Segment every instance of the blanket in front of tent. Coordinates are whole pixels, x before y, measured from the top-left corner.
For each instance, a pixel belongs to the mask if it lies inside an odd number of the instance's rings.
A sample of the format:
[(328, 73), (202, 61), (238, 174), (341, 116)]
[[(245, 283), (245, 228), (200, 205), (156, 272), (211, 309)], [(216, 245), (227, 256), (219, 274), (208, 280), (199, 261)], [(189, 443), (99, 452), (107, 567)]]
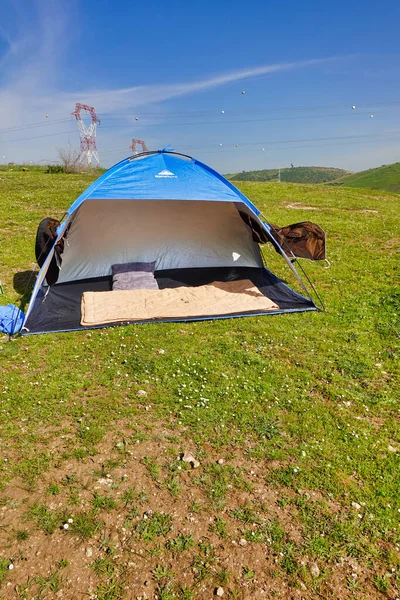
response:
[(152, 290), (117, 290), (101, 292), (83, 292), (81, 306), (81, 326), (92, 326), (110, 323), (170, 318), (202, 317), (232, 314), (253, 311), (261, 312), (279, 309), (278, 305), (262, 294), (260, 290), (249, 280), (239, 280), (228, 282), (214, 282), (210, 284), (196, 287), (183, 287)]

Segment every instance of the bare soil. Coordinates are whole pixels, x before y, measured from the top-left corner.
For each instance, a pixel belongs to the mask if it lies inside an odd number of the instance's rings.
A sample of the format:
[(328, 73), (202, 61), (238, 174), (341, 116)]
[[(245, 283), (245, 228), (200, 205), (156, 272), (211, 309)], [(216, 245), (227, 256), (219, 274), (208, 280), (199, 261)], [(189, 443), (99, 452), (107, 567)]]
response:
[[(291, 577), (279, 567), (283, 554), (276, 551), (273, 543), (244, 541), (244, 529), (257, 531), (258, 523), (244, 524), (233, 518), (232, 511), (243, 506), (262, 508), (267, 519), (276, 521), (284, 531), (285, 543), (301, 544), (304, 537), (294, 503), (282, 504), (283, 490), (267, 486), (265, 479), (268, 470), (278, 466), (277, 461), (255, 462), (227, 449), (218, 453), (208, 444), (198, 449), (188, 442), (184, 449), (201, 456), (201, 465), (195, 469), (179, 462), (180, 454), (173, 430), (163, 427), (123, 454), (117, 452), (115, 435), (110, 433), (105, 441), (98, 445), (96, 455), (81, 459), (56, 460), (71, 446), (67, 437), (57, 438), (51, 449), (55, 459), (53, 464), (38, 480), (32, 490), (23, 479), (12, 479), (0, 493), (1, 502), (0, 555), (14, 566), (6, 575), (0, 597), (5, 600), (17, 598), (61, 598), (74, 600), (92, 598), (162, 599), (162, 585), (154, 574), (160, 564), (168, 568), (175, 591), (186, 585), (192, 592), (191, 599), (212, 600), (219, 586), (223, 587), (225, 598), (257, 599), (276, 598), (292, 600), (323, 598), (349, 598), (377, 599), (377, 592), (369, 579), (369, 569), (356, 559), (344, 558), (335, 564), (319, 565), (320, 575), (314, 580), (310, 573), (310, 565), (316, 561), (309, 556), (301, 556), (301, 576)], [(208, 467), (217, 464), (222, 458), (224, 467), (240, 468), (248, 489), (240, 489), (232, 482), (226, 491), (224, 504), (217, 508), (210, 503), (213, 490), (201, 481)], [(89, 514), (93, 509), (94, 494), (115, 500), (112, 508), (98, 510), (97, 515), (102, 524), (99, 531), (85, 538), (76, 531), (73, 524), (79, 514)], [(167, 534), (150, 541), (136, 535), (134, 524), (150, 518), (156, 512), (170, 515), (172, 528)], [(34, 504), (46, 506), (50, 514), (59, 515), (54, 532), (47, 534), (29, 512)], [(171, 461), (183, 466), (175, 472), (182, 489), (174, 496), (167, 490), (165, 470)], [(194, 544), (190, 549), (179, 552), (168, 550), (167, 542), (180, 534), (193, 537)], [(125, 493), (132, 488), (146, 494), (135, 505), (139, 512), (133, 519), (128, 516), (130, 508)], [(226, 521), (226, 535), (220, 536), (213, 526), (217, 518)], [(345, 582), (350, 578), (362, 591), (362, 596), (354, 596)], [(109, 559), (112, 567), (96, 574), (94, 564)], [(301, 490), (301, 494), (312, 503), (321, 500), (318, 493)], [(161, 466), (159, 476), (152, 476), (145, 462)], [(209, 556), (198, 551), (201, 543), (213, 548)], [(17, 533), (23, 530), (28, 531), (27, 539), (20, 540)], [(100, 595), (101, 583), (109, 587), (108, 594)], [(119, 581), (120, 588), (112, 590), (112, 581)], [(200, 577), (198, 560), (205, 570)], [(252, 571), (247, 579), (243, 575), (245, 569)], [(177, 593), (164, 598), (182, 597)], [(57, 494), (48, 493), (52, 485)], [(65, 529), (69, 517), (73, 522)]]

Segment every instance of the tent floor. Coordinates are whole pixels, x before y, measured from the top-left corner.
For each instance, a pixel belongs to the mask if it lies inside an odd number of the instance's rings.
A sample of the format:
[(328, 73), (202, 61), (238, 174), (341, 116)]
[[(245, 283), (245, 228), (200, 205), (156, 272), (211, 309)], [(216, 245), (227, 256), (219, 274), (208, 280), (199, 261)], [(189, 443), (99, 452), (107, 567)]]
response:
[[(196, 286), (203, 285), (216, 281), (230, 281), (242, 279), (249, 279), (259, 288), (262, 293), (273, 301), (279, 306), (279, 310), (274, 310), (262, 313), (264, 315), (303, 311), (316, 310), (315, 304), (308, 299), (294, 292), (273, 274), (265, 268), (227, 267), (202, 268), (155, 271), (155, 277), (160, 289), (171, 288), (183, 286)], [(81, 314), (81, 295), (87, 291), (111, 291), (112, 277), (100, 278), (57, 284), (49, 288), (42, 288), (38, 296), (24, 328), (22, 335), (47, 332), (68, 331), (82, 329), (91, 329), (94, 327), (84, 327), (80, 326)], [(246, 312), (227, 315), (217, 315), (210, 317), (197, 317), (181, 319), (161, 319), (157, 321), (191, 321), (259, 315), (261, 313)], [(137, 323), (144, 323), (150, 321), (133, 321)]]

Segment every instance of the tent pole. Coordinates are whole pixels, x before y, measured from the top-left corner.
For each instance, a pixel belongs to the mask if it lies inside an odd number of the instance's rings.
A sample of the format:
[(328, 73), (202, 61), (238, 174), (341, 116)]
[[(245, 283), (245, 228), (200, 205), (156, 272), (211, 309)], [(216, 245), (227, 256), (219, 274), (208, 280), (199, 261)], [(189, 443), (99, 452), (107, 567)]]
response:
[[(274, 238), (267, 229), (266, 230), (270, 237), (271, 241), (276, 249), (281, 254), (298, 281), (301, 286), (310, 300), (314, 303), (314, 301), (312, 297), (293, 264), (283, 249)], [(264, 214), (260, 212), (260, 215), (265, 219), (264, 223), (271, 229), (275, 230), (271, 224), (269, 223)], [(318, 299), (321, 300), (317, 294)], [(304, 269), (302, 269), (302, 270), (304, 274)], [(312, 286), (314, 290), (315, 291), (314, 286)], [(289, 252), (291, 250), (288, 248)], [(307, 278), (309, 282), (309, 278), (307, 277)], [(322, 306), (324, 304), (321, 302)]]
[[(30, 301), (26, 312), (24, 321), (21, 327), (21, 332), (24, 328), (25, 324), (32, 309), (37, 295), (42, 284), (48, 269), (48, 267), (53, 257), (57, 243), (63, 236), (65, 232), (70, 219), (71, 218), (67, 218), (60, 226), (60, 231), (46, 259), (38, 273), (34, 288), (33, 288)], [(64, 213), (63, 217), (68, 213)]]

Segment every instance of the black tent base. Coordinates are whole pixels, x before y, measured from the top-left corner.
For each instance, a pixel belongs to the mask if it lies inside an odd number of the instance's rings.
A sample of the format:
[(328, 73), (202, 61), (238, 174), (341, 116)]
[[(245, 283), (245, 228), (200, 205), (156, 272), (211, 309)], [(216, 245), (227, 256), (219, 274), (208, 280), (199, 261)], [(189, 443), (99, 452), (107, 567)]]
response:
[[(262, 293), (278, 305), (279, 309), (261, 313), (255, 312), (246, 312), (227, 315), (216, 315), (205, 317), (200, 316), (180, 319), (160, 319), (148, 321), (132, 321), (128, 323), (171, 322), (181, 322), (250, 316), (270, 315), (303, 311), (317, 310), (315, 304), (310, 300), (298, 294), (292, 290), (268, 270), (264, 268), (227, 267), (202, 268), (155, 271), (155, 277), (160, 289), (188, 286), (194, 287), (211, 283), (215, 281), (232, 281), (242, 279), (249, 279), (259, 288)], [(21, 333), (22, 335), (92, 329), (99, 327), (84, 327), (80, 326), (81, 314), (81, 298), (84, 291), (110, 291), (112, 283), (111, 276), (58, 284), (49, 287), (43, 287), (37, 297), (33, 308)], [(119, 322), (114, 324), (108, 324), (100, 327), (106, 327), (123, 324)]]

